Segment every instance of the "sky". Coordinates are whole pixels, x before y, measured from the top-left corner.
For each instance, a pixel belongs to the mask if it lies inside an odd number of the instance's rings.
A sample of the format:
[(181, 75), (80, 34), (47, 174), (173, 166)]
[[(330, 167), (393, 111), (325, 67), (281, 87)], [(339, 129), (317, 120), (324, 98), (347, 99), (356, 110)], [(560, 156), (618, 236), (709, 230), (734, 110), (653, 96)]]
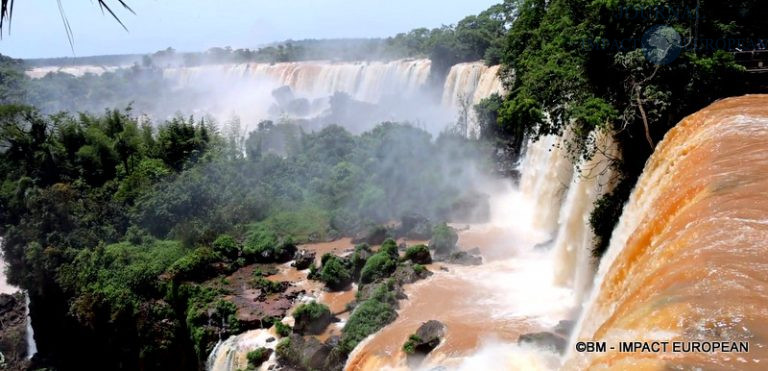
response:
[[(418, 27), (432, 28), (455, 23), (467, 15), (478, 13), (502, 0), (164, 0), (124, 0), (135, 10), (136, 16), (119, 7), (117, 0), (108, 0), (128, 29), (127, 33), (110, 15), (101, 12), (95, 0), (60, 0), (74, 35), (74, 56), (147, 53), (171, 47), (179, 51), (202, 51), (214, 46), (240, 48), (257, 48), (267, 43), (286, 40), (337, 38), (386, 37)], [(56, 0), (26, 0), (15, 2), (10, 34), (5, 29), (0, 45), (0, 53), (17, 58), (73, 57)]]

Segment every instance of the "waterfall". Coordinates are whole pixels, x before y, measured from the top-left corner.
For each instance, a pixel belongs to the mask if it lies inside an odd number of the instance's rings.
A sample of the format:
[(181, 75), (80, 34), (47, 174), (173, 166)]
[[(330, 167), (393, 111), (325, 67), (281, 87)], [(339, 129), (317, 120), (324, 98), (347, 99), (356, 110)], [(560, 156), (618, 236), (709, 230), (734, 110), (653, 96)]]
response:
[[(206, 363), (206, 369), (210, 371), (226, 371), (233, 370), (248, 369), (247, 352), (262, 347), (274, 350), (277, 343), (276, 336), (268, 330), (261, 329), (246, 332), (239, 335), (232, 336), (223, 341), (219, 341), (211, 352)], [(276, 357), (273, 353), (267, 362), (264, 363), (265, 369), (275, 362)], [(272, 341), (268, 342), (266, 341), (272, 337)]]
[[(312, 61), (273, 63), (214, 64), (189, 67), (167, 67), (162, 69), (162, 77), (176, 92), (165, 105), (170, 105), (186, 113), (212, 116), (223, 122), (236, 115), (250, 123), (286, 117), (296, 119), (312, 119), (328, 114), (334, 94), (343, 93), (355, 101), (379, 106), (352, 105), (352, 110), (341, 108), (351, 116), (343, 123), (339, 117), (329, 117), (330, 123), (343, 125), (354, 132), (364, 131), (383, 121), (407, 121), (437, 134), (451, 124), (460, 120), (465, 124), (467, 137), (476, 137), (480, 132), (478, 119), (472, 107), (494, 93), (503, 93), (503, 85), (499, 73), (500, 66), (486, 66), (483, 62), (461, 63), (451, 68), (442, 88), (435, 92), (428, 83), (432, 62), (428, 59), (402, 59), (391, 61), (366, 61), (346, 62)], [(38, 67), (25, 71), (30, 78), (41, 78), (52, 72), (66, 73), (75, 76), (111, 72), (124, 67), (86, 66)], [(145, 113), (164, 117), (171, 113), (159, 107), (148, 106)], [(441, 101), (435, 101), (436, 96), (442, 97)]]
[(479, 133), (479, 123), (473, 107), (484, 99), (489, 97), (493, 94), (503, 94), (503, 84), (499, 75), (500, 66), (487, 66), (482, 62), (459, 63), (450, 69), (443, 88), (442, 105), (449, 110), (454, 117), (466, 114), (467, 129), (466, 136), (475, 138)]
[(768, 198), (764, 195), (768, 185), (768, 151), (768, 95), (758, 95), (722, 100), (685, 119), (667, 133), (648, 162), (625, 208), (595, 277), (593, 291), (572, 337), (572, 341), (605, 341), (611, 346), (618, 346), (618, 341), (750, 341), (749, 354), (686, 352), (667, 352), (650, 358), (635, 352), (575, 353), (572, 345), (564, 366), (568, 369), (603, 368), (683, 369), (687, 368), (762, 369), (768, 357), (768, 330), (765, 325), (768, 318), (768, 256), (765, 243), (768, 238)]
[(256, 63), (208, 65), (193, 67), (168, 68), (163, 71), (164, 78), (173, 81), (180, 87), (187, 87), (208, 79), (220, 80), (224, 77), (224, 83), (236, 84), (251, 83), (256, 84), (263, 83), (271, 85), (273, 89), (288, 85), (294, 92), (313, 98), (327, 97), (339, 92), (345, 93), (357, 100), (377, 104), (386, 94), (413, 94), (426, 83), (430, 71), (431, 61), (424, 59), (407, 59), (387, 62), (353, 62), (335, 63), (319, 61), (278, 63), (274, 64)]
[(26, 331), (27, 353), (27, 358), (30, 359), (37, 353), (37, 346), (34, 337), (34, 333), (32, 325), (32, 320), (30, 314), (30, 302), (29, 295), (27, 294), (25, 295), (26, 301), (25, 309), (26, 321)]
[(615, 181), (614, 171), (610, 165), (618, 155), (618, 151), (609, 133), (593, 132), (591, 138), (596, 150), (588, 160), (581, 160), (575, 165), (566, 150), (567, 133), (562, 136), (549, 135), (528, 143), (521, 165), (520, 191), (536, 205), (532, 218), (533, 228), (552, 235), (549, 245), (553, 247), (555, 267), (553, 280), (556, 284), (574, 289), (575, 302), (581, 302), (586, 292), (590, 287), (594, 270), (594, 264), (591, 253), (595, 237), (589, 224), (589, 219), (597, 199), (613, 189)]

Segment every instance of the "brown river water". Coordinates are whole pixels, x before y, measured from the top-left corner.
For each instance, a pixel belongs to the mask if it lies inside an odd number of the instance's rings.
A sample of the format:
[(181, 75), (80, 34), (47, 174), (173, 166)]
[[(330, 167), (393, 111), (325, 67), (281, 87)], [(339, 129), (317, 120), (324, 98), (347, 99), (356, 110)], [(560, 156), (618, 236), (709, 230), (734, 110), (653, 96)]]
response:
[(688, 370), (699, 369), (768, 370), (768, 95), (725, 99), (687, 118), (667, 134), (648, 163), (626, 208), (598, 273), (599, 287), (581, 321), (577, 339), (604, 341), (610, 346), (622, 341), (705, 341), (749, 342), (749, 353), (719, 352), (675, 352), (670, 344), (667, 352), (651, 353), (609, 351), (605, 353), (573, 353), (567, 358), (566, 369), (607, 369)]

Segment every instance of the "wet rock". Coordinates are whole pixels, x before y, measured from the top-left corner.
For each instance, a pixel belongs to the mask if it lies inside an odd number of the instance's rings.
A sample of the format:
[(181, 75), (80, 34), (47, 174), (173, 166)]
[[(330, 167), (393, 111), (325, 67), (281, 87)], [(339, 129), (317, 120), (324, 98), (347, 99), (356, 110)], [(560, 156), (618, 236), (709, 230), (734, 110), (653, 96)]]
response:
[(267, 348), (262, 347), (248, 353), (247, 358), (250, 365), (254, 367), (258, 367), (260, 366), (269, 359), (274, 350)]
[(323, 343), (331, 347), (335, 347), (340, 343), (341, 337), (336, 335), (332, 336), (331, 336)]
[(426, 240), (431, 238), (432, 234), (432, 225), (427, 218), (419, 214), (413, 213), (402, 216), (401, 220), (401, 224), (398, 230), (398, 236), (402, 236), (410, 239), (421, 240)]
[(27, 347), (26, 336), (26, 326), (27, 322), (26, 311), (26, 301), (23, 293), (17, 293), (12, 295), (0, 294), (0, 349), (4, 358), (4, 363), (0, 368), (12, 370), (23, 370), (28, 369), (29, 362), (26, 358)]
[(441, 256), (437, 255), (436, 260), (448, 263), (467, 266), (472, 265), (482, 265), (482, 256), (474, 255), (464, 251), (459, 251), (446, 256), (445, 255)]
[(418, 329), (415, 334), (412, 334), (404, 346), (405, 351), (410, 354), (427, 354), (436, 348), (442, 340), (445, 334), (445, 327), (441, 322), (434, 320), (430, 320), (430, 321), (423, 323)]
[(334, 319), (333, 315), (327, 306), (321, 304), (316, 302), (310, 302), (312, 303), (302, 304), (294, 310), (292, 315), (295, 320), (293, 331), (299, 334), (307, 334), (318, 335), (322, 333)]
[(266, 343), (268, 343), (272, 342), (276, 340), (274, 337), (270, 337), (266, 339)]
[[(362, 285), (359, 286), (356, 298), (357, 302), (361, 303), (371, 298), (378, 288), (382, 285), (386, 285), (386, 283), (380, 281), (374, 283)], [(395, 294), (395, 299), (400, 300), (406, 299), (407, 297), (404, 291), (400, 285), (397, 284), (396, 283), (392, 289)], [(397, 302), (394, 302), (393, 305), (397, 306)]]
[(418, 266), (411, 263), (406, 263), (398, 266), (392, 276), (400, 285), (408, 284), (413, 283), (426, 278), (434, 274), (422, 266), (418, 265)]
[(520, 344), (529, 344), (537, 347), (550, 349), (559, 353), (564, 353), (568, 341), (563, 337), (550, 332), (539, 332), (535, 333), (524, 334), (519, 337), (518, 342)]
[(343, 360), (339, 359), (334, 351), (333, 347), (323, 343), (313, 337), (303, 337), (293, 333), (291, 336), (283, 340), (278, 344), (276, 352), (279, 363), (284, 366), (301, 370), (340, 370), (343, 366)]
[(374, 226), (370, 228), (366, 231), (356, 235), (352, 242), (356, 244), (365, 243), (371, 245), (379, 245), (383, 243), (389, 236), (389, 230), (384, 226), (378, 225), (380, 226)]
[(553, 330), (556, 334), (561, 335), (565, 337), (569, 336), (573, 330), (575, 326), (575, 321), (571, 320), (562, 320), (558, 322), (558, 323), (554, 328)]
[(313, 251), (307, 250), (302, 249), (297, 252), (294, 257), (294, 262), (292, 265), (298, 270), (304, 270), (309, 268), (314, 262), (317, 254)]
[(436, 256), (445, 256), (454, 252), (457, 248), (456, 244), (458, 240), (458, 235), (456, 230), (446, 224), (441, 224), (434, 227), (432, 232), (432, 236), (429, 243), (429, 248), (435, 251)]
[(405, 253), (404, 258), (418, 264), (428, 264), (432, 263), (432, 258), (428, 248), (424, 245), (417, 245), (411, 247), (407, 249)]

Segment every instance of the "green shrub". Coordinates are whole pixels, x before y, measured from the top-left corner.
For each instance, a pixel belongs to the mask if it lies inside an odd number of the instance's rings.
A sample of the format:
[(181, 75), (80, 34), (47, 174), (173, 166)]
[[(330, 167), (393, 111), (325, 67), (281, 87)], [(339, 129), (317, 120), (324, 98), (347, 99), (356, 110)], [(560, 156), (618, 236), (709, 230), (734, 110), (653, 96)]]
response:
[(261, 347), (247, 353), (247, 359), (250, 366), (255, 368), (258, 367), (266, 361), (267, 361), (271, 354), (271, 350), (266, 348)]
[(326, 255), (323, 256), (324, 263), (319, 273), (319, 280), (325, 283), (327, 287), (333, 290), (341, 290), (347, 287), (352, 281), (353, 275), (351, 263), (345, 259), (332, 255)]
[(378, 279), (389, 277), (395, 270), (397, 266), (397, 260), (385, 251), (381, 251), (367, 260), (361, 272), (360, 281), (363, 284), (374, 282)]
[(172, 264), (168, 271), (173, 278), (178, 281), (191, 280), (202, 280), (214, 276), (217, 272), (212, 268), (212, 264), (220, 261), (220, 256), (214, 252), (211, 248), (206, 247), (202, 247), (192, 251)]
[(239, 245), (235, 239), (229, 235), (223, 234), (218, 237), (212, 244), (213, 250), (223, 256), (230, 258), (236, 258), (240, 249)]
[(361, 303), (356, 307), (343, 329), (339, 347), (345, 353), (351, 352), (357, 345), (361, 341), (393, 321), (397, 318), (397, 314), (395, 306), (396, 301), (393, 282), (390, 279), (387, 283), (380, 285), (369, 299)]
[(289, 336), (292, 332), (292, 327), (283, 323), (277, 320), (274, 324), (277, 335), (281, 337), (285, 337)]
[(314, 321), (322, 318), (326, 316), (332, 316), (330, 309), (326, 305), (313, 301), (311, 302), (299, 305), (293, 312), (292, 315), (295, 319), (301, 318), (306, 319), (310, 321)]
[(421, 264), (428, 264), (432, 262), (431, 255), (427, 246), (423, 245), (417, 245), (411, 247), (407, 249), (404, 255), (404, 260), (409, 260), (414, 263)]
[(261, 290), (262, 293), (267, 294), (271, 294), (283, 292), (287, 289), (289, 283), (285, 282), (279, 282), (271, 281), (263, 277), (253, 277), (250, 282), (252, 287)]
[(399, 256), (398, 247), (396, 242), (392, 239), (386, 239), (388, 240), (384, 241), (380, 249), (379, 248), (379, 252), (383, 252), (388, 254), (389, 255), (394, 258), (398, 258)]
[(437, 253), (446, 254), (453, 252), (456, 248), (456, 244), (458, 240), (458, 235), (455, 230), (443, 222), (442, 224), (434, 226), (432, 239), (430, 241), (430, 248), (434, 249)]
[(420, 343), (422, 340), (417, 335), (413, 334), (412, 334), (403, 346), (403, 351), (407, 354), (414, 354), (415, 352), (416, 343)]
[(264, 223), (259, 223), (252, 226), (248, 234), (243, 250), (244, 255), (251, 261), (262, 263), (279, 262), (284, 262), (292, 259), (296, 249), (296, 247), (291, 238), (287, 238), (281, 239), (276, 232)]

